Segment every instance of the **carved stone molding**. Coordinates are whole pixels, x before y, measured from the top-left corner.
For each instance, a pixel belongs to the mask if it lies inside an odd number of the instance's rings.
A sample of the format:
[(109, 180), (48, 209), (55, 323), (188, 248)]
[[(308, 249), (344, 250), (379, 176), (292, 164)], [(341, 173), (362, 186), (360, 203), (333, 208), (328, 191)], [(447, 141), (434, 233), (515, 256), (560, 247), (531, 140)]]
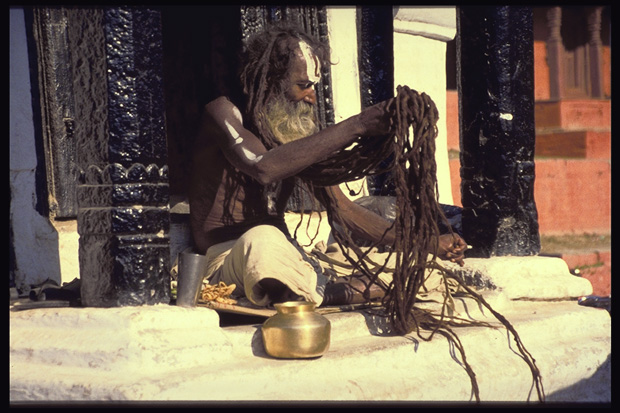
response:
[(119, 163), (107, 164), (102, 168), (97, 165), (89, 165), (86, 169), (79, 172), (79, 184), (86, 185), (112, 184), (145, 182), (154, 183), (166, 183), (168, 179), (168, 165), (160, 167), (155, 164), (145, 165), (140, 163), (136, 163), (127, 168)]
[(456, 32), (456, 7), (443, 7), (399, 6), (394, 8), (394, 31), (397, 32), (427, 37), (433, 39), (447, 42), (455, 38)]

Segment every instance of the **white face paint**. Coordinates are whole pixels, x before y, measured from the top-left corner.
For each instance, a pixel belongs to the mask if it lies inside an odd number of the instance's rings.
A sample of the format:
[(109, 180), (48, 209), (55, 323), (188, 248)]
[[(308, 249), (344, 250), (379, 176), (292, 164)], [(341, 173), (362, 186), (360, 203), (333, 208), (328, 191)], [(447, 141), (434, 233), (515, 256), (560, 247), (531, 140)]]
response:
[[(243, 138), (239, 134), (237, 130), (226, 120), (223, 121), (229, 133), (234, 140), (234, 145), (239, 145), (243, 142)], [(246, 148), (242, 146), (241, 150), (246, 159), (252, 162), (258, 162), (262, 159), (262, 155), (257, 156), (257, 155)]]
[(224, 123), (229, 133), (233, 138), (235, 140), (235, 144), (239, 144), (244, 141), (243, 140), (240, 136), (236, 129), (227, 121), (229, 120), (224, 120)]
[(242, 116), (240, 110), (235, 106), (233, 106), (233, 114), (235, 117), (235, 118), (241, 122), (242, 122)]
[(311, 82), (316, 83), (320, 80), (320, 65), (317, 58), (314, 55), (310, 46), (304, 41), (300, 41), (299, 46), (306, 63), (308, 80)]
[[(235, 144), (241, 144), (243, 141), (239, 134), (226, 119), (225, 121), (224, 119), (225, 125), (228, 131), (234, 139), (235, 140)], [(233, 116), (240, 122), (242, 122), (242, 116), (239, 110), (235, 105), (232, 110), (233, 110)]]
[(248, 148), (242, 147), (242, 152), (246, 157), (249, 161), (254, 162), (258, 162), (262, 159), (262, 155), (257, 156), (257, 155), (247, 149)]

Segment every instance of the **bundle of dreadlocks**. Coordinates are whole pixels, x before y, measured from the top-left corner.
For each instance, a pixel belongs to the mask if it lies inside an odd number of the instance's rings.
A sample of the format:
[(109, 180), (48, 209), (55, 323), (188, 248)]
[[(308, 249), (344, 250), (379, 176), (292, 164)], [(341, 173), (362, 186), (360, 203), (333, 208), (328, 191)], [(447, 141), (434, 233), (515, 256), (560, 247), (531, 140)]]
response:
[[(415, 306), (418, 294), (429, 271), (439, 271), (447, 287), (449, 280), (453, 280), (472, 297), (484, 306), (510, 331), (524, 360), (530, 368), (540, 401), (544, 399), (541, 377), (533, 358), (525, 348), (513, 326), (500, 314), (493, 310), (480, 294), (468, 287), (458, 275), (440, 265), (436, 259), (437, 242), (439, 234), (437, 218), (444, 216), (437, 200), (436, 165), (434, 156), (438, 114), (435, 104), (428, 95), (419, 93), (406, 86), (399, 86), (393, 104), (386, 109), (392, 114), (393, 132), (387, 139), (360, 138), (353, 146), (342, 150), (329, 159), (305, 170), (301, 176), (308, 185), (333, 185), (364, 176), (381, 172), (381, 162), (393, 154), (393, 160), (388, 167), (391, 171), (396, 190), (396, 205), (397, 217), (394, 223), (397, 235), (393, 250), (396, 255), (396, 264), (392, 282), (386, 293), (384, 302), (393, 330), (399, 334), (407, 334), (415, 330), (422, 339), (429, 340), (437, 332), (452, 342), (461, 355), (463, 364), (470, 377), (475, 397), (479, 399), (477, 384), (474, 373), (467, 361), (463, 347), (451, 327), (466, 325), (491, 325), (483, 322), (469, 321), (444, 316), (449, 292), (446, 292), (441, 314), (437, 316)], [(376, 282), (379, 274), (388, 265), (367, 265), (369, 248), (360, 249), (346, 232), (335, 232), (334, 236), (346, 258), (359, 274), (367, 276), (371, 284)], [(342, 222), (331, 198), (327, 194), (324, 201), (330, 224)], [(421, 328), (431, 332), (426, 338), (421, 335)], [(348, 247), (355, 253), (347, 254)], [(410, 140), (410, 130), (414, 133)]]

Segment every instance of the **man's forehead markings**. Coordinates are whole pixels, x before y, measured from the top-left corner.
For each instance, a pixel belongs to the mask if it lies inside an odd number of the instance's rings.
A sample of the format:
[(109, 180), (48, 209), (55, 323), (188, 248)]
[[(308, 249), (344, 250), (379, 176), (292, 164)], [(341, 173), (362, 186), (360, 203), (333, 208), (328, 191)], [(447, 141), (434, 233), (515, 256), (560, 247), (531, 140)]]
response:
[(309, 81), (316, 83), (320, 80), (320, 69), (318, 61), (314, 55), (310, 46), (304, 41), (300, 41), (299, 46), (303, 56), (306, 62), (306, 68)]

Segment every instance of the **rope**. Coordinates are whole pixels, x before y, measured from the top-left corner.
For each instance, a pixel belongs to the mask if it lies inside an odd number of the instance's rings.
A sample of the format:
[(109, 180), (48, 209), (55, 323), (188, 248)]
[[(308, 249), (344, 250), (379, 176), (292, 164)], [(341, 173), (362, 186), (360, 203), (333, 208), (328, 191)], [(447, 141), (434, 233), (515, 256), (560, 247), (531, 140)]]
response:
[[(486, 322), (457, 319), (450, 310), (452, 299), (448, 289), (450, 282), (456, 282), (473, 298), (490, 310), (497, 320), (512, 334), (523, 359), (530, 368), (539, 400), (544, 401), (544, 393), (541, 376), (534, 359), (526, 349), (514, 327), (500, 314), (493, 310), (483, 297), (465, 284), (461, 277), (439, 264), (436, 255), (439, 233), (437, 217), (449, 224), (437, 200), (435, 149), (438, 114), (435, 104), (429, 96), (404, 86), (399, 86), (395, 97), (385, 110), (391, 115), (391, 133), (382, 139), (377, 137), (359, 137), (351, 145), (336, 152), (328, 158), (307, 168), (298, 175), (303, 195), (316, 207), (315, 193), (326, 210), (329, 223), (333, 229), (344, 226), (335, 200), (325, 188), (372, 175), (391, 172), (396, 194), (396, 218), (378, 243), (362, 249), (357, 246), (347, 231), (331, 231), (343, 255), (368, 290), (373, 284), (385, 289), (383, 304), (393, 331), (403, 336), (415, 331), (421, 339), (430, 340), (436, 333), (444, 336), (461, 357), (461, 362), (471, 380), (474, 397), (479, 401), (479, 391), (474, 371), (467, 361), (465, 350), (453, 328), (468, 325), (494, 327)], [(446, 291), (439, 317), (416, 305), (419, 292), (428, 271), (437, 271), (443, 276)], [(396, 230), (396, 240), (383, 265), (375, 263), (367, 256), (373, 248), (381, 245), (388, 231)], [(392, 282), (385, 288), (379, 281), (379, 274), (385, 270), (392, 254), (396, 254)], [(265, 147), (272, 148), (279, 145), (271, 133), (260, 133)], [(295, 236), (303, 220), (303, 214), (295, 231)]]
[(207, 302), (214, 301), (219, 303), (230, 304), (236, 304), (237, 301), (229, 297), (234, 291), (236, 287), (236, 284), (227, 285), (223, 282), (219, 282), (219, 285), (204, 284), (201, 293), (201, 299)]
[[(459, 276), (438, 263), (436, 254), (439, 232), (437, 217), (447, 222), (437, 200), (437, 190), (435, 154), (435, 140), (437, 133), (438, 110), (429, 95), (419, 93), (406, 86), (399, 86), (393, 103), (386, 109), (392, 116), (392, 133), (384, 139), (360, 137), (353, 146), (339, 151), (330, 158), (303, 171), (300, 176), (308, 185), (329, 186), (360, 178), (364, 176), (391, 171), (395, 186), (397, 215), (393, 225), (397, 235), (392, 250), (397, 258), (392, 282), (387, 288), (383, 304), (394, 332), (403, 335), (416, 331), (419, 337), (429, 341), (436, 332), (445, 337), (458, 350), (463, 365), (470, 378), (475, 399), (479, 401), (479, 393), (474, 371), (467, 361), (463, 346), (452, 328), (464, 325), (445, 315), (451, 299), (450, 294), (446, 292), (440, 316), (436, 316), (416, 306), (418, 293), (423, 285), (427, 271), (439, 271), (443, 276), (448, 291), (448, 280), (454, 280), (471, 296), (486, 307), (512, 334), (523, 359), (530, 368), (540, 402), (545, 400), (541, 376), (533, 358), (525, 348), (516, 330), (503, 316), (492, 309), (482, 296), (467, 286)], [(378, 267), (369, 262), (367, 255), (372, 248), (360, 249), (346, 231), (334, 231), (333, 235), (346, 259), (359, 275), (364, 275), (370, 280), (367, 287), (377, 283), (379, 275), (385, 268), (391, 254), (386, 259), (386, 263)], [(331, 196), (325, 191), (321, 200), (325, 205), (331, 226), (343, 222)], [(394, 160), (387, 166), (381, 166), (381, 162), (393, 155)], [(471, 321), (464, 324), (492, 326), (486, 322)], [(429, 335), (424, 337), (421, 330), (430, 331)], [(355, 254), (349, 255), (346, 247), (350, 248)]]

